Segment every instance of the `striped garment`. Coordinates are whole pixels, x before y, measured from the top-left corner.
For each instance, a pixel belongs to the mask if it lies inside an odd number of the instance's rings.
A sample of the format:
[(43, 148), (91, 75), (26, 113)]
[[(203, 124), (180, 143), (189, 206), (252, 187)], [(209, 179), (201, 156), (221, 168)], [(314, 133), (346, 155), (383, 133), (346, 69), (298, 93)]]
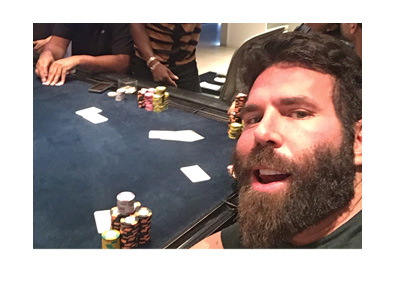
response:
[[(196, 46), (199, 40), (201, 29), (201, 23), (170, 24), (165, 24), (158, 23), (154, 24), (146, 24), (146, 31), (148, 35), (155, 55), (160, 62), (165, 65), (170, 67), (183, 65), (191, 62), (195, 60), (195, 56)], [(143, 59), (136, 47), (135, 52), (137, 56)]]

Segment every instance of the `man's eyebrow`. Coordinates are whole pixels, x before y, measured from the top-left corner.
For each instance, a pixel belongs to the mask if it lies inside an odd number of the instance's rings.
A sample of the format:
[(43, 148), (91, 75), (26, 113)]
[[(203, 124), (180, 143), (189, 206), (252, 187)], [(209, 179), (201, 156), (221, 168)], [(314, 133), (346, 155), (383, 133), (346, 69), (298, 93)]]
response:
[(241, 107), (240, 116), (242, 116), (244, 114), (251, 112), (260, 110), (261, 108), (261, 107), (255, 104), (246, 104), (242, 109)]
[(306, 104), (316, 108), (317, 106), (315, 102), (311, 99), (305, 96), (301, 96), (302, 95), (298, 96), (286, 97), (280, 99), (279, 102), (283, 105), (289, 105)]

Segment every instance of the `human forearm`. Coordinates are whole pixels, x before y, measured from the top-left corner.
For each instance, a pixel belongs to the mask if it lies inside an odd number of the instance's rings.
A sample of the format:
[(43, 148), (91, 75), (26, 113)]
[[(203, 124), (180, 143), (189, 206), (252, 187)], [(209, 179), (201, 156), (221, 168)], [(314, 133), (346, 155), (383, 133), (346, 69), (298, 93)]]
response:
[(145, 24), (141, 23), (131, 23), (130, 26), (131, 34), (135, 45), (141, 55), (145, 60), (147, 62), (154, 54), (149, 38), (146, 32)]
[(80, 55), (72, 56), (76, 61), (77, 65), (85, 69), (96, 72), (107, 71), (122, 73), (126, 73), (128, 71), (130, 60), (130, 56), (125, 54), (121, 54), (117, 55), (108, 55), (98, 56)]

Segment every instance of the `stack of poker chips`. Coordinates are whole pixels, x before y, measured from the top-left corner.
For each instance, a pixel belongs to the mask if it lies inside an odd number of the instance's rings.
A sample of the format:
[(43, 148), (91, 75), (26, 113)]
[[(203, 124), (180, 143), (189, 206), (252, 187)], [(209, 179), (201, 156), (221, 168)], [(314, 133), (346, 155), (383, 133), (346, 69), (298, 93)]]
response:
[(124, 88), (119, 88), (118, 90), (117, 88), (115, 99), (117, 101), (123, 101), (121, 100), (125, 99), (125, 95), (126, 89)]
[(240, 117), (240, 113), (247, 99), (247, 95), (242, 93), (238, 93), (235, 97), (235, 104), (234, 111), (231, 112), (229, 116), (228, 130), (228, 134), (229, 138), (234, 139), (238, 139), (240, 136), (242, 132), (243, 128), (243, 123)]
[(168, 109), (169, 101), (169, 92), (164, 92), (164, 110), (167, 110)]
[(167, 88), (163, 86), (160, 86), (156, 87), (155, 93), (153, 97), (153, 111), (156, 112), (162, 112), (164, 109), (164, 94), (166, 89)]
[(139, 219), (139, 229), (138, 240), (138, 244), (145, 244), (150, 238), (151, 219), (152, 215), (152, 211), (146, 207), (141, 207), (135, 212), (135, 216)]
[(120, 231), (112, 229), (105, 231), (102, 234), (102, 249), (120, 249)]
[(134, 193), (127, 191), (126, 191), (119, 193), (117, 196), (117, 205), (119, 213), (123, 215), (129, 215), (135, 211), (135, 205), (134, 207), (135, 200), (134, 202), (135, 197)]
[(153, 93), (150, 92), (146, 92), (144, 96), (145, 108), (148, 111), (153, 111)]
[[(140, 244), (145, 244), (150, 238), (150, 227), (152, 214), (151, 210), (146, 207), (142, 207), (140, 201), (134, 201), (135, 197), (134, 193), (127, 191), (117, 194), (117, 206), (112, 208), (111, 209), (111, 229), (108, 231), (115, 231), (105, 236), (106, 232), (103, 233), (102, 248), (117, 248), (117, 242), (116, 234), (118, 234), (118, 248), (125, 249), (135, 248)], [(112, 239), (112, 243), (108, 241)]]
[(141, 203), (139, 201), (135, 201), (134, 203), (134, 207), (132, 212), (128, 214), (121, 214), (117, 206), (112, 208), (111, 208), (110, 212), (111, 216), (111, 229), (118, 230), (120, 230), (120, 226), (121, 219), (126, 217), (129, 215), (133, 214), (137, 209), (141, 207)]
[(120, 248), (123, 249), (129, 249), (134, 248), (138, 246), (139, 221), (139, 220), (136, 215), (131, 215), (121, 219), (121, 223), (120, 232), (121, 236), (120, 241)]
[(145, 108), (145, 102), (144, 97), (147, 90), (147, 89), (142, 88), (141, 91), (140, 89), (137, 95), (138, 105), (139, 108)]
[(148, 88), (150, 89), (143, 88), (139, 91), (137, 95), (138, 105), (139, 108), (144, 108), (148, 111), (161, 112), (167, 109), (168, 109), (169, 97), (169, 93), (164, 91), (166, 91), (166, 87), (164, 86), (158, 86), (155, 88)]

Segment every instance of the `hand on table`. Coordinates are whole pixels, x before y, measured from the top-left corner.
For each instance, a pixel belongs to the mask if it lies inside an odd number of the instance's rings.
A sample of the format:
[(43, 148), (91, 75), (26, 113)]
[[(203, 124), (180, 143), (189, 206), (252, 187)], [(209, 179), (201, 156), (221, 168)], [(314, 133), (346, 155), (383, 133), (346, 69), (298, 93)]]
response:
[(47, 38), (34, 41), (33, 42), (33, 50), (40, 54), (42, 53), (45, 45), (50, 41), (51, 37), (50, 35), (48, 38), (47, 36)]
[(79, 64), (79, 56), (73, 56), (61, 59), (56, 61), (52, 60), (45, 59), (39, 64), (39, 60), (36, 69), (36, 74), (42, 79), (42, 83), (46, 85), (62, 85), (65, 83), (66, 75), (68, 75), (70, 70)]

